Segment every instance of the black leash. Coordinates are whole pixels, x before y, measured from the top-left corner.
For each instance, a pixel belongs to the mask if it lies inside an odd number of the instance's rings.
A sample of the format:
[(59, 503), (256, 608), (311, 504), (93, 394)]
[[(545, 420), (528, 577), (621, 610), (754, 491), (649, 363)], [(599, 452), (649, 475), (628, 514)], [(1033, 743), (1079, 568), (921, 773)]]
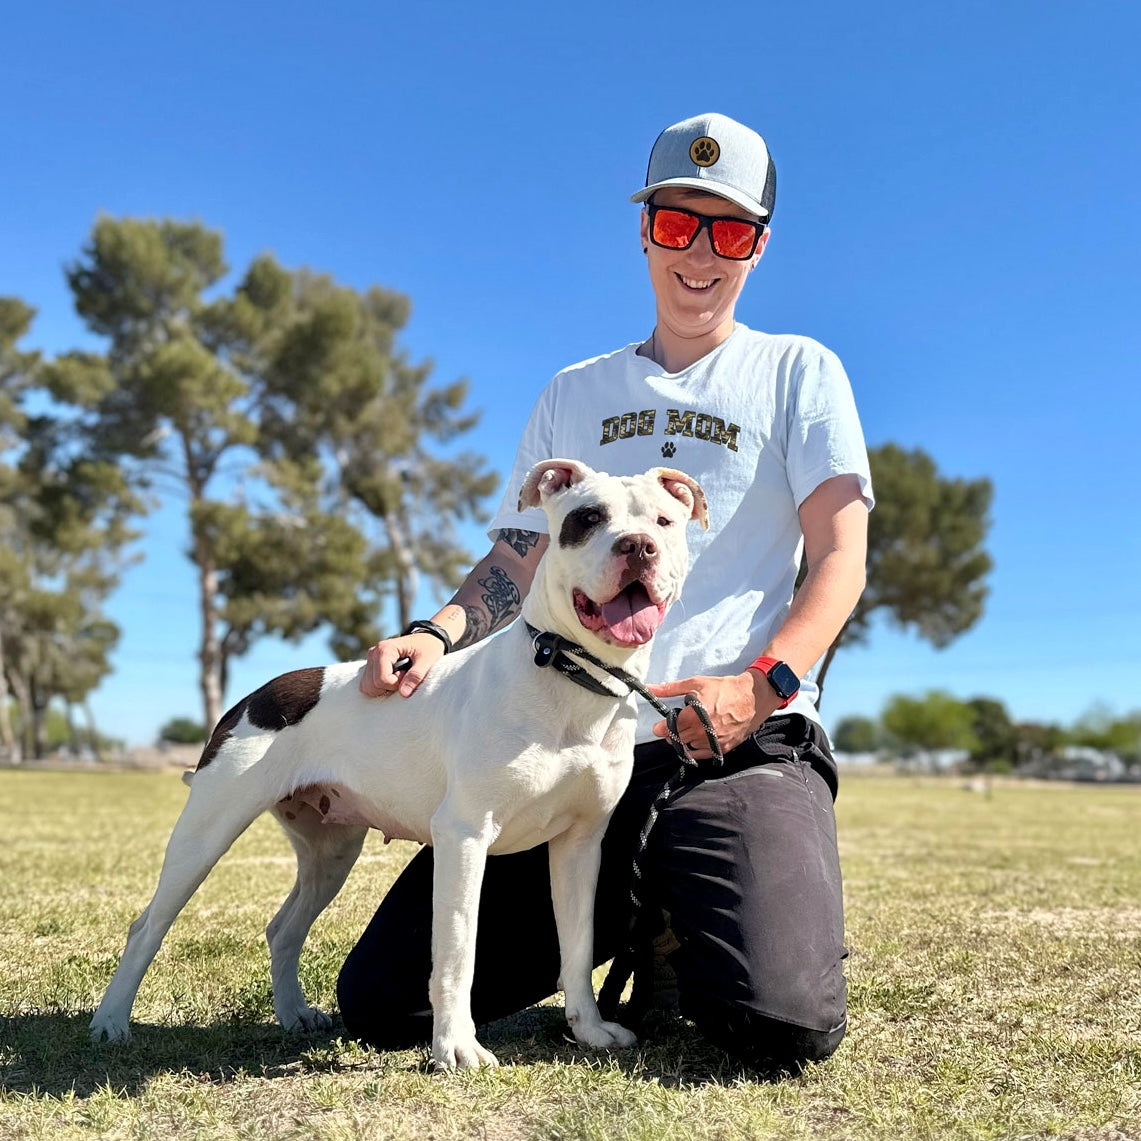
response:
[(525, 622), (535, 648), (535, 665), (542, 667), (551, 666), (581, 687), (597, 694), (620, 700), (625, 695), (616, 693), (584, 669), (577, 659), (582, 659), (614, 678), (644, 698), (666, 721), (668, 739), (684, 766), (698, 766), (699, 762), (688, 751), (677, 732), (677, 720), (684, 707), (693, 707), (701, 722), (713, 755), (712, 762), (715, 767), (722, 765), (723, 754), (707, 711), (695, 695), (686, 694), (683, 708), (669, 707), (648, 690), (638, 678), (619, 668), (606, 663), (579, 645), (553, 632), (540, 632)]
[(700, 719), (712, 752), (711, 764), (715, 769), (723, 764), (724, 756), (708, 713), (694, 694), (686, 694), (683, 708), (667, 707), (634, 676), (602, 661), (581, 646), (553, 632), (541, 632), (526, 624), (535, 648), (535, 665), (542, 667), (552, 667), (580, 686), (594, 693), (620, 699), (626, 695), (616, 693), (584, 669), (578, 658), (604, 672), (644, 698), (666, 721), (668, 739), (680, 759), (679, 767), (663, 784), (654, 798), (641, 831), (633, 861), (630, 891), (631, 912), (626, 942), (614, 959), (598, 998), (599, 1009), (605, 1019), (614, 1020), (621, 994), (634, 971), (638, 928), (641, 924), (645, 905), (642, 862), (652, 830), (662, 810), (691, 770), (699, 767), (699, 761), (691, 755), (677, 732), (677, 720), (684, 707), (692, 707)]

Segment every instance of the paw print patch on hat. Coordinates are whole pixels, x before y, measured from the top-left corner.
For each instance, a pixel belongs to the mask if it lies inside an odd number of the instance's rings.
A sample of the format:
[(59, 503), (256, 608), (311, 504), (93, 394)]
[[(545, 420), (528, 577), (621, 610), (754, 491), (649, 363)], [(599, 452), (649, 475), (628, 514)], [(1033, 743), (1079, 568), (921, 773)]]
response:
[(720, 157), (720, 148), (716, 140), (708, 136), (704, 136), (695, 140), (690, 147), (690, 157), (694, 164), (701, 167), (708, 167), (714, 165)]
[(725, 115), (709, 112), (677, 123), (661, 132), (651, 150), (644, 187), (631, 196), (631, 202), (643, 203), (651, 200), (656, 191), (673, 186), (691, 189), (725, 198), (747, 210), (767, 225), (771, 221), (775, 200), (776, 168), (764, 139), (753, 130)]

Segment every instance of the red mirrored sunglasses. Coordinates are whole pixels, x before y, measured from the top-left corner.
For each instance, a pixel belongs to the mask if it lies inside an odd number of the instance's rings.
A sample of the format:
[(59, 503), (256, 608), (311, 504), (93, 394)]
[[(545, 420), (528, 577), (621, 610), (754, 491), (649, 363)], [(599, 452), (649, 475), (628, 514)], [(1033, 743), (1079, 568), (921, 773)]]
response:
[(765, 228), (765, 224), (731, 216), (708, 216), (677, 207), (660, 206), (649, 202), (646, 207), (649, 217), (651, 242), (660, 247), (673, 250), (689, 249), (702, 228), (708, 228), (714, 252), (721, 257), (733, 260), (745, 260), (753, 256)]

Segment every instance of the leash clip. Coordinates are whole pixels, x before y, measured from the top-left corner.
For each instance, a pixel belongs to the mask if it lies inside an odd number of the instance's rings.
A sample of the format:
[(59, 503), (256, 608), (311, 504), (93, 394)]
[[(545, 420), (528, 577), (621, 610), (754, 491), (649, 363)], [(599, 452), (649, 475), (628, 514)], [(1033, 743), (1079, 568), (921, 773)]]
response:
[(557, 648), (557, 635), (550, 631), (537, 633), (533, 639), (533, 646), (535, 650), (534, 661), (537, 667), (545, 667), (552, 664)]

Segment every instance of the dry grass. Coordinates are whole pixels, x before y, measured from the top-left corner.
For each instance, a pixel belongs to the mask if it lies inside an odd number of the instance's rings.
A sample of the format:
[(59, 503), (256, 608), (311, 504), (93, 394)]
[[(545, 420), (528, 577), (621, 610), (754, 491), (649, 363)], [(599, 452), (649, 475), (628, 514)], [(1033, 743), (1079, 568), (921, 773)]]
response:
[[(0, 1138), (655, 1138), (1082, 1138), (1141, 1137), (1141, 789), (996, 784), (990, 796), (965, 791), (952, 781), (859, 777), (846, 780), (839, 805), (851, 951), (851, 1032), (834, 1059), (784, 1083), (759, 1082), (702, 1042), (684, 1022), (662, 1022), (639, 1049), (589, 1057), (565, 1041), (557, 1002), (488, 1028), (483, 1038), (506, 1065), (494, 1072), (433, 1076), (421, 1051), (372, 1053), (331, 1035), (294, 1040), (273, 1023), (263, 929), (293, 880), (288, 844), (269, 820), (259, 821), (224, 859), (176, 924), (139, 994), (133, 1042), (117, 1049), (89, 1045), (86, 1024), (118, 958), (128, 924), (150, 897), (165, 842), (186, 793), (174, 773), (0, 773)], [(328, 1010), (340, 961), (410, 849), (371, 840), (343, 894), (319, 922), (302, 957), (303, 986)]]

